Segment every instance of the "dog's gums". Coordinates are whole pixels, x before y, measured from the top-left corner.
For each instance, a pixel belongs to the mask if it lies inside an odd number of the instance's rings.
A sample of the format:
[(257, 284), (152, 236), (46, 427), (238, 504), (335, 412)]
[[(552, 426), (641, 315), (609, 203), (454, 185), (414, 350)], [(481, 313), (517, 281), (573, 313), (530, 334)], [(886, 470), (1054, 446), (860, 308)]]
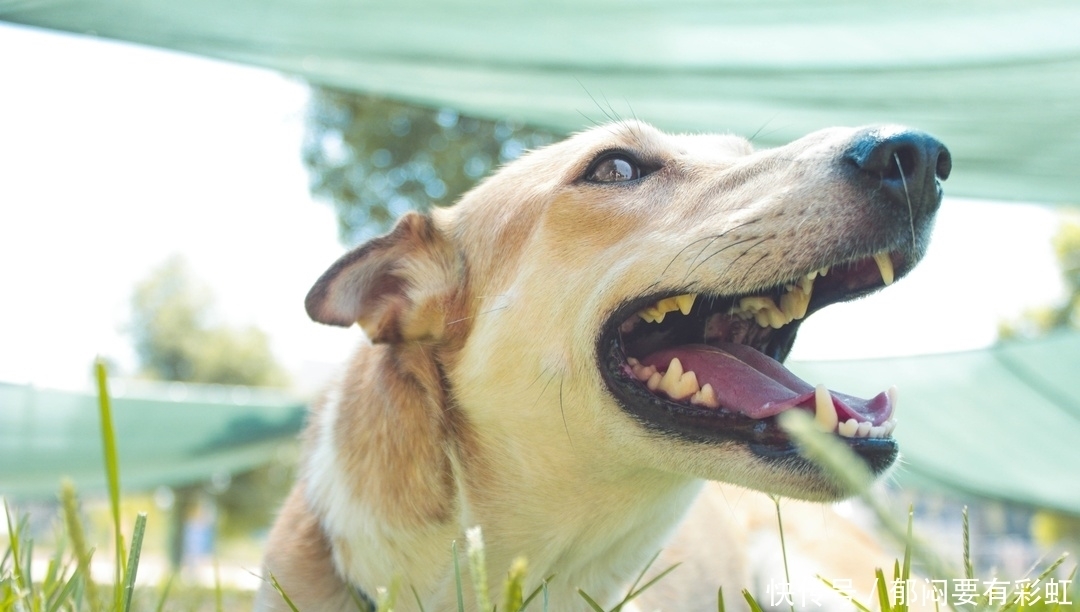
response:
[[(897, 276), (896, 257), (903, 275), (907, 270), (908, 253), (882, 251), (853, 261), (819, 268), (770, 289), (741, 296), (711, 296), (685, 292), (633, 305), (631, 315), (616, 314), (617, 333), (607, 332), (609, 357), (605, 379), (627, 409), (650, 425), (669, 430), (663, 423), (694, 413), (695, 432), (690, 438), (728, 438), (746, 441), (767, 454), (785, 453), (792, 447), (771, 418), (787, 410), (800, 409), (813, 413), (820, 429), (843, 437), (877, 467), (896, 453), (891, 435), (896, 426), (897, 392), (895, 386), (866, 400), (803, 381), (780, 364), (790, 349), (799, 324), (809, 314), (829, 304), (853, 298), (892, 284)], [(656, 408), (662, 406), (667, 418), (656, 419)], [(642, 390), (649, 394), (649, 401), (643, 402)], [(709, 412), (717, 422), (708, 426)]]

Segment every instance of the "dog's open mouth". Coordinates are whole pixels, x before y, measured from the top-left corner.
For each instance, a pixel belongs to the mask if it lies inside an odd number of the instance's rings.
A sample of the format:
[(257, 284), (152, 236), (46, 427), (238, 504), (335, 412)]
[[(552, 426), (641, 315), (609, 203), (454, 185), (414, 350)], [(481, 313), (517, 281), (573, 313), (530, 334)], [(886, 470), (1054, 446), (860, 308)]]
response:
[(787, 456), (794, 452), (794, 446), (777, 424), (775, 416), (787, 410), (804, 410), (813, 414), (820, 427), (841, 437), (878, 472), (893, 462), (898, 450), (891, 434), (895, 426), (896, 394), (893, 388), (865, 400), (801, 380), (779, 363), (788, 355), (802, 319), (824, 306), (876, 291), (909, 270), (915, 259), (904, 252), (883, 252), (802, 273), (768, 290), (741, 295), (710, 295), (674, 291), (635, 299), (616, 311), (602, 330), (599, 347), (604, 380), (623, 407), (649, 427), (697, 441), (743, 441), (761, 456)]

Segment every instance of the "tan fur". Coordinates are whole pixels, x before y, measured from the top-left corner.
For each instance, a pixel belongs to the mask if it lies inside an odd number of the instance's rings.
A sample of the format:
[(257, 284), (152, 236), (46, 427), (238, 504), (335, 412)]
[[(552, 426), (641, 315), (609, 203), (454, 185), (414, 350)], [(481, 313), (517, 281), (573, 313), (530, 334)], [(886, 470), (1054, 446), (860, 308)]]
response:
[[(398, 610), (415, 610), (413, 588), (429, 611), (455, 608), (451, 546), (470, 526), (482, 526), (494, 590), (515, 556), (529, 561), (530, 588), (553, 573), (551, 610), (587, 610), (578, 587), (609, 607), (688, 514), (665, 558), (686, 562), (646, 602), (667, 610), (715, 609), (715, 587), (724, 584), (730, 609), (738, 609), (739, 591), (775, 574), (750, 562), (756, 543), (775, 523), (770, 501), (759, 493), (711, 486), (699, 497), (704, 480), (717, 480), (805, 498), (836, 498), (838, 486), (819, 474), (791, 472), (762, 462), (737, 443), (700, 445), (648, 431), (618, 407), (598, 373), (595, 342), (601, 325), (626, 300), (653, 292), (684, 289), (730, 295), (764, 288), (824, 265), (846, 238), (877, 222), (859, 205), (864, 191), (837, 177), (835, 161), (855, 131), (848, 129), (825, 130), (778, 149), (755, 152), (745, 140), (729, 136), (669, 136), (641, 123), (626, 122), (595, 129), (523, 157), (481, 184), (452, 208), (405, 216), (392, 232), (344, 256), (315, 285), (306, 304), (313, 319), (339, 325), (360, 324), (369, 338), (310, 417), (302, 475), (269, 540), (266, 564), (302, 611), (340, 610), (350, 584), (368, 593), (399, 580)], [(663, 160), (663, 168), (636, 187), (588, 185), (579, 178), (599, 152), (616, 148), (632, 150), (643, 158)], [(874, 547), (849, 545), (853, 533), (823, 527), (827, 511), (819, 509), (786, 517), (795, 555), (821, 556), (822, 544), (842, 542), (843, 550), (876, 555)], [(281, 600), (268, 586), (259, 594), (259, 610), (284, 610)], [(834, 569), (810, 563), (858, 581), (873, 565)]]

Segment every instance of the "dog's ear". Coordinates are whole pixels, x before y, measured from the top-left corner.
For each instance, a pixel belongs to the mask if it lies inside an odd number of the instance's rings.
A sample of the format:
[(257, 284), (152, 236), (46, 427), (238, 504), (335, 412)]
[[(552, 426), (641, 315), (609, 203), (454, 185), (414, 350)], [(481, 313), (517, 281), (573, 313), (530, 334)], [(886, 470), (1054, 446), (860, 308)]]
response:
[(309, 316), (317, 322), (347, 327), (356, 321), (374, 343), (390, 343), (413, 340), (436, 340), (441, 338), (460, 289), (463, 273), (453, 248), (428, 216), (411, 211), (401, 218), (390, 233), (365, 243), (343, 256), (322, 275), (309, 292), (305, 304)]

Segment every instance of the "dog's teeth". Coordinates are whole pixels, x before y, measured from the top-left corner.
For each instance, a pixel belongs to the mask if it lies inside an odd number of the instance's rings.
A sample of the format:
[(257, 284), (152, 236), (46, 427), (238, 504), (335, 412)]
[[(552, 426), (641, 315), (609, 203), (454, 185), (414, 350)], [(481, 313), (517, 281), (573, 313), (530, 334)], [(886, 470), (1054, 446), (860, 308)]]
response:
[(696, 298), (696, 294), (683, 294), (685, 295), (676, 296), (674, 299), (679, 311), (684, 315), (688, 315), (692, 308)]
[(840, 435), (845, 437), (852, 438), (856, 436), (859, 427), (859, 423), (853, 417), (845, 422), (839, 424), (837, 430)]
[(679, 309), (674, 297), (670, 297), (661, 300), (656, 303), (655, 308), (659, 311), (665, 314)]
[(635, 373), (636, 377), (643, 382), (651, 379), (653, 375), (657, 373), (657, 369), (653, 366), (640, 366), (638, 370)]
[(870, 428), (869, 433), (869, 438), (881, 438), (885, 436), (885, 429), (884, 424), (881, 426), (874, 426)]
[(858, 429), (856, 435), (862, 438), (868, 437), (873, 424), (869, 421), (859, 422)]
[(873, 258), (875, 261), (879, 270), (883, 281), (885, 285), (891, 285), (894, 279), (894, 270), (891, 258), (887, 252), (883, 252), (874, 255)]
[(637, 314), (640, 318), (650, 323), (662, 323), (667, 313), (678, 311), (684, 315), (688, 315), (695, 301), (696, 295), (690, 294), (685, 294), (662, 299), (658, 301), (653, 305), (641, 310)]
[(830, 269), (830, 267), (829, 266), (825, 266), (818, 270), (818, 275), (823, 277), (827, 275)]
[(701, 387), (698, 392), (693, 395), (690, 400), (691, 404), (713, 408), (719, 408), (720, 405), (715, 395), (715, 391), (709, 383), (707, 383)]
[(887, 390), (887, 394), (890, 404), (892, 411), (890, 416), (890, 420), (895, 418), (898, 407), (898, 387), (894, 385)]
[(836, 430), (838, 423), (838, 417), (834, 403), (828, 390), (824, 385), (820, 384), (815, 388), (815, 421), (822, 430), (830, 433)]
[(681, 362), (676, 357), (672, 359), (663, 375), (659, 386), (660, 390), (667, 391), (676, 388), (684, 372)]
[(659, 387), (662, 379), (662, 375), (658, 372), (653, 372), (649, 377), (646, 382), (646, 387), (651, 391), (656, 391)]
[(640, 364), (639, 360), (636, 360), (638, 359), (632, 357), (628, 357), (626, 361), (629, 365), (634, 366), (639, 366)]

